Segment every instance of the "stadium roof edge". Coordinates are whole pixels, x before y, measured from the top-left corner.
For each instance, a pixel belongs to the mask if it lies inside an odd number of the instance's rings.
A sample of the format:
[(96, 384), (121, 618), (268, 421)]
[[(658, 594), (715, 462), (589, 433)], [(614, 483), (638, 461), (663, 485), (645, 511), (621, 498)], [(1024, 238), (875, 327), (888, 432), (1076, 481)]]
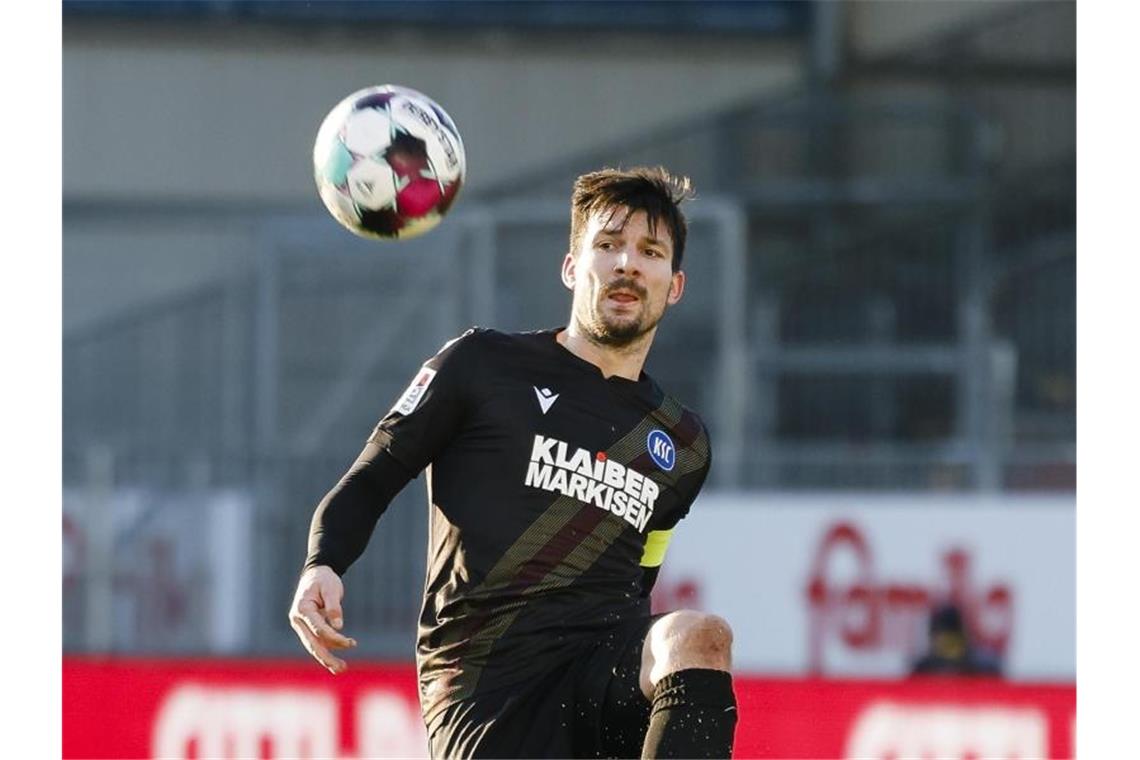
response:
[(254, 23), (380, 24), (458, 28), (508, 28), (557, 32), (601, 30), (630, 32), (704, 34), (743, 36), (797, 36), (807, 32), (811, 21), (812, 3), (789, 0), (744, 3), (727, 0), (675, 0), (671, 2), (640, 2), (632, 0), (615, 0), (605, 3), (574, 0), (551, 2), (486, 1), (452, 2), (437, 0), (395, 0), (383, 3), (324, 0), (303, 3), (278, 0), (84, 0), (63, 0), (62, 7), (65, 20), (128, 19), (138, 21), (216, 21)]

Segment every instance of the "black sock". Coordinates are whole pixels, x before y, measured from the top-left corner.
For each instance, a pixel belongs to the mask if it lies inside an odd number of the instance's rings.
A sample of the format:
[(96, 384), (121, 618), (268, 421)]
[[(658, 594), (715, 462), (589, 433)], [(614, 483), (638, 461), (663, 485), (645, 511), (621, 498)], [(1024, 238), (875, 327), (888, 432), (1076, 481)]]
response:
[(737, 713), (730, 672), (712, 669), (686, 669), (671, 673), (660, 679), (655, 688), (648, 727), (642, 751), (642, 758), (727, 758), (731, 756)]

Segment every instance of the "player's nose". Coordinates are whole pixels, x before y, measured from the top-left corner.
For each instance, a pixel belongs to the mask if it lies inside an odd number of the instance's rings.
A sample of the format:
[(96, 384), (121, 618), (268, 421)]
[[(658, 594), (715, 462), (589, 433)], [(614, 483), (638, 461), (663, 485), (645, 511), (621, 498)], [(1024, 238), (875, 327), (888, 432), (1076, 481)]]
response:
[(624, 249), (615, 257), (614, 264), (614, 270), (617, 272), (628, 273), (637, 271), (637, 258), (631, 254), (628, 249)]

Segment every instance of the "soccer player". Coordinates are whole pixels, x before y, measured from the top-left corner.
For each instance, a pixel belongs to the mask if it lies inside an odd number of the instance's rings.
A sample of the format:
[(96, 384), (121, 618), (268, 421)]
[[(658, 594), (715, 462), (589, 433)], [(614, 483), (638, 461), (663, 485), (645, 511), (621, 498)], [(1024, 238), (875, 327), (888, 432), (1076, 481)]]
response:
[(476, 328), (449, 342), (415, 374), (408, 389), (376, 427), (358, 459), (318, 506), (312, 519), (307, 559), (288, 618), (307, 650), (334, 675), (347, 667), (333, 652), (356, 644), (343, 633), (342, 575), (365, 547), (376, 522), (395, 494), (426, 468), (430, 515), (427, 575), (416, 649), (421, 703), (433, 757), (730, 757), (737, 710), (730, 676), (732, 631), (722, 618), (688, 609), (651, 617), (648, 598), (674, 527), (687, 512), (707, 477), (711, 457), (708, 437), (700, 417), (663, 392), (642, 368), (665, 310), (680, 300), (686, 283), (681, 265), (688, 226), (679, 205), (690, 195), (689, 182), (660, 169), (604, 170), (578, 177), (573, 188), (569, 250), (561, 265), (562, 282), (574, 293), (567, 327), (516, 335)]

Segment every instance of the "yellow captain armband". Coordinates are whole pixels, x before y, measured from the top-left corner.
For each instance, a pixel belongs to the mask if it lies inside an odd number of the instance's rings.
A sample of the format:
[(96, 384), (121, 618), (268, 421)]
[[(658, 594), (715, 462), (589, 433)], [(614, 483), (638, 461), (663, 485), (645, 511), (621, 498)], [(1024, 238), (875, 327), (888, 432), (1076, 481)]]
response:
[(643, 554), (639, 564), (643, 567), (659, 567), (662, 563), (674, 529), (651, 531), (647, 534)]

